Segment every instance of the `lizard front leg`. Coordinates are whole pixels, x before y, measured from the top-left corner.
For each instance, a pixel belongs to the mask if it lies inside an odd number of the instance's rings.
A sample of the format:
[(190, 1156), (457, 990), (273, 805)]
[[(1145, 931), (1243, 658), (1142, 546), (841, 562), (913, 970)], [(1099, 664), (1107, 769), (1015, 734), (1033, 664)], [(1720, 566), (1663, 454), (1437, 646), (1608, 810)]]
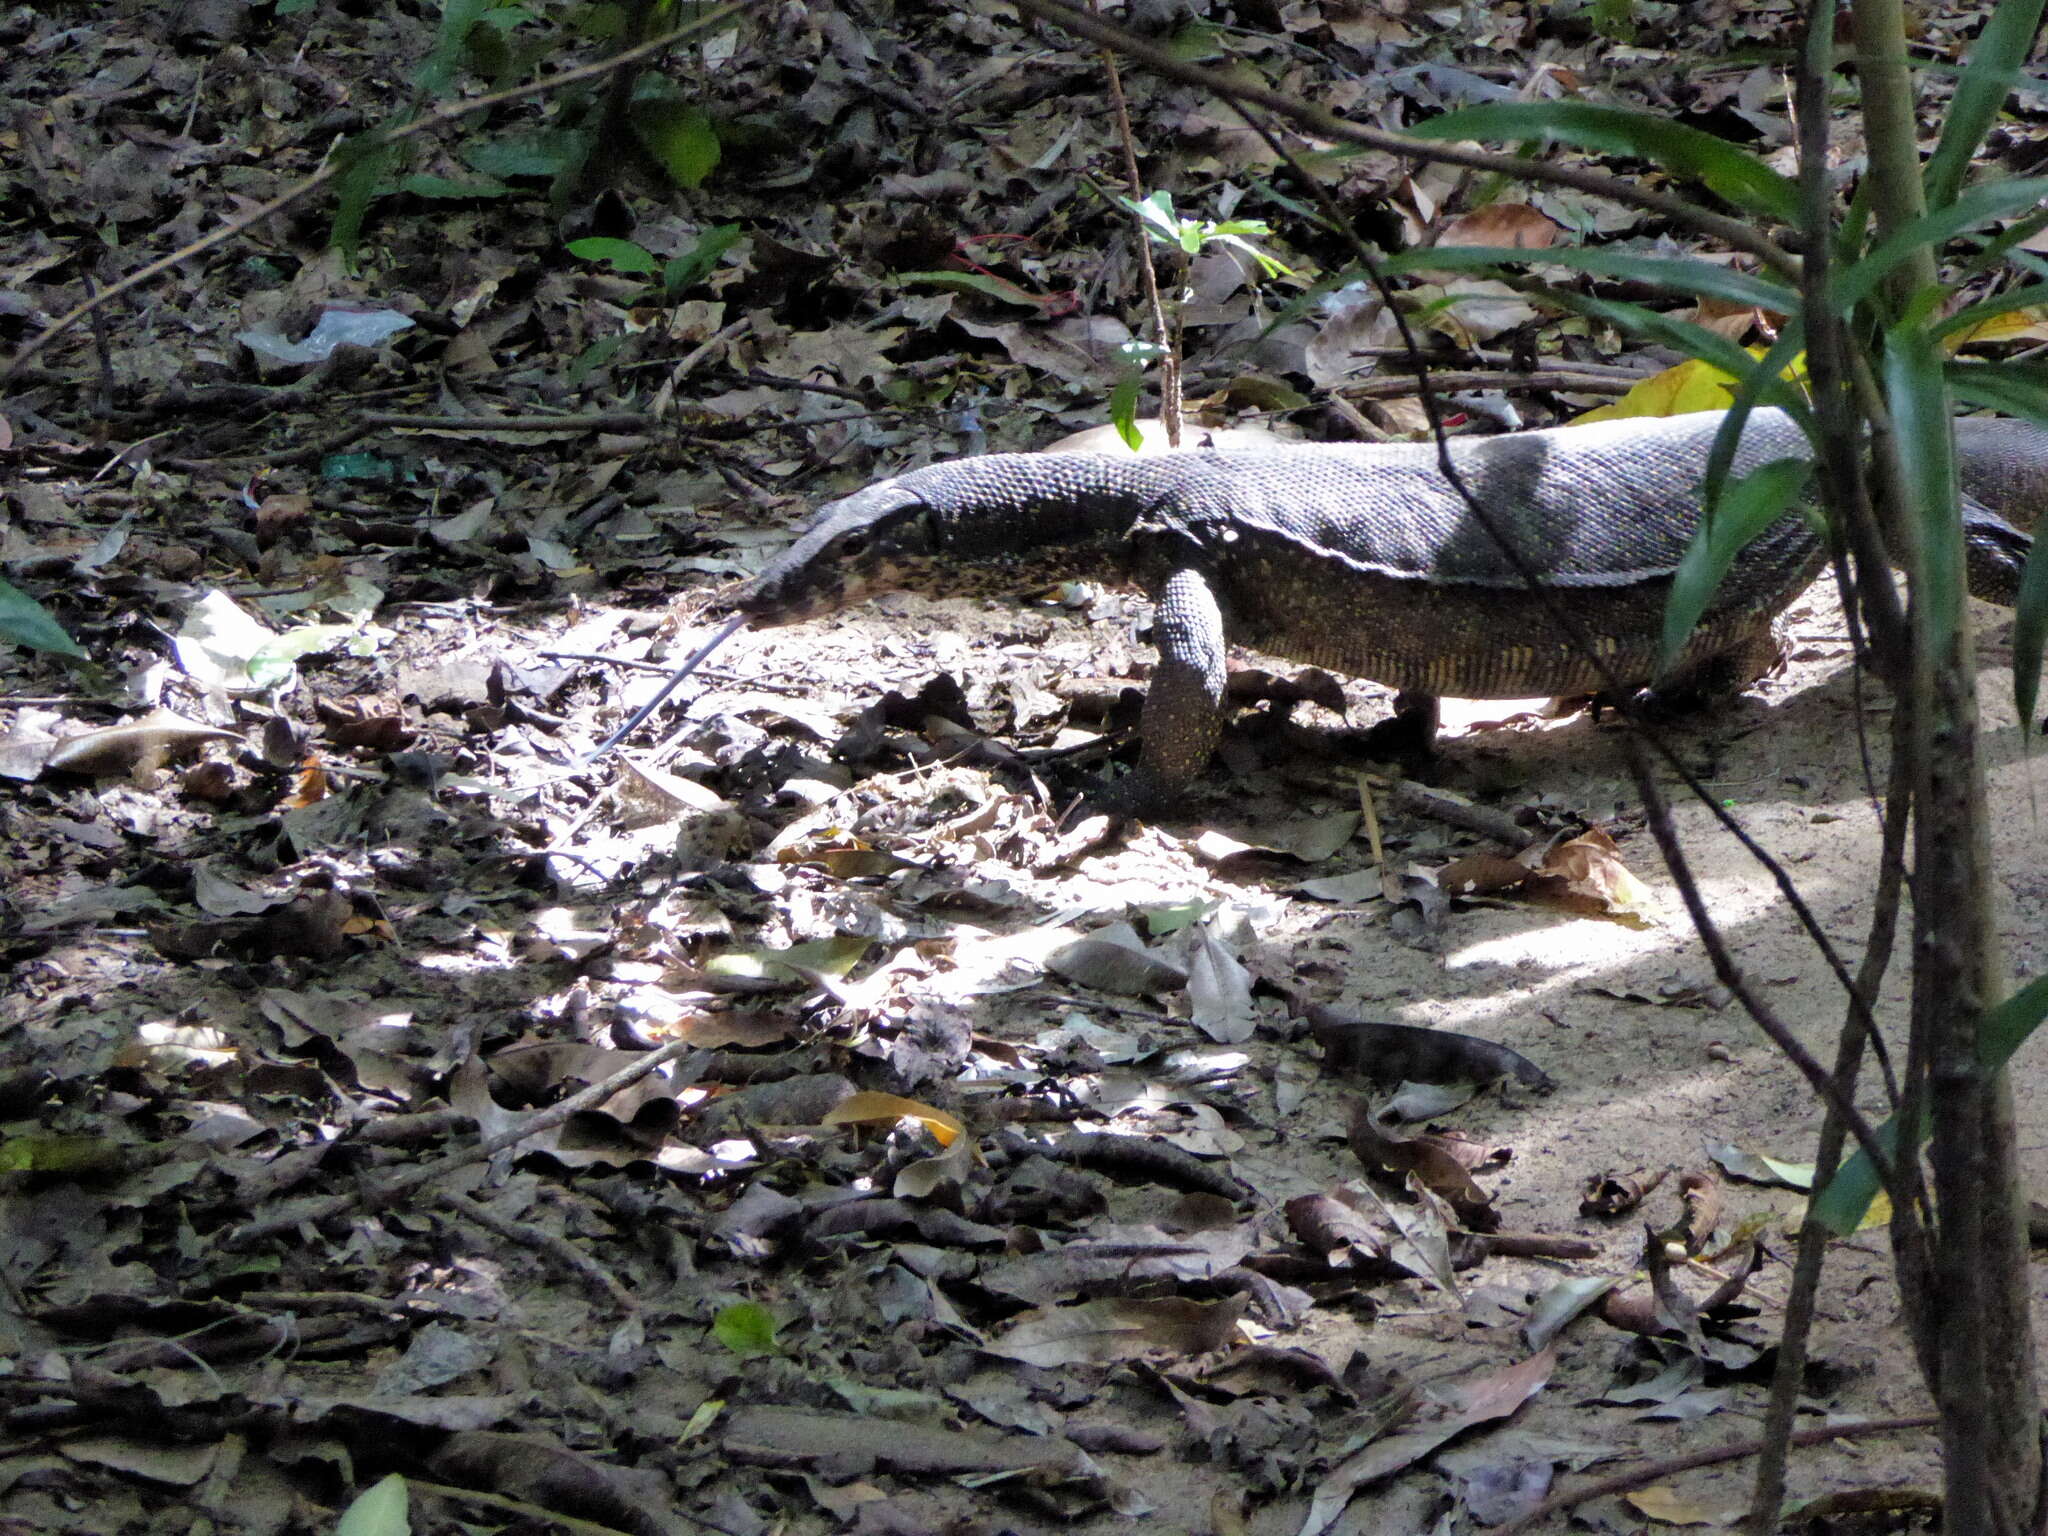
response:
[(1155, 608), (1153, 639), (1160, 656), (1141, 712), (1142, 752), (1139, 770), (1110, 791), (1111, 801), (1122, 809), (1158, 808), (1184, 789), (1205, 766), (1221, 734), (1226, 677), (1224, 627), (1220, 606), (1205, 574), (1198, 568), (1183, 566), (1171, 570), (1152, 592)]

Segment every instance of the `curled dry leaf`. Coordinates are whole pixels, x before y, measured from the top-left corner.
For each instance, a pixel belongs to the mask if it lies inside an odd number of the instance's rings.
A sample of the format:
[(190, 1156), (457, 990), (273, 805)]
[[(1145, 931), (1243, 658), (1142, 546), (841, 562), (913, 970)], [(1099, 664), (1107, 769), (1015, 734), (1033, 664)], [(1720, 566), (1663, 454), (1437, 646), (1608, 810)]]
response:
[(1078, 1445), (1046, 1436), (999, 1436), (902, 1421), (889, 1422), (886, 1434), (879, 1434), (873, 1416), (762, 1405), (735, 1410), (724, 1433), (723, 1450), (732, 1459), (778, 1467), (821, 1465), (882, 1468), (913, 1475), (946, 1475), (1030, 1472), (1059, 1478), (1096, 1480), (1097, 1469)]
[(1664, 1234), (1667, 1241), (1677, 1241), (1688, 1255), (1696, 1255), (1705, 1249), (1720, 1221), (1722, 1202), (1722, 1185), (1711, 1173), (1694, 1171), (1681, 1176), (1679, 1190), (1683, 1213), (1678, 1223)]
[(196, 752), (208, 742), (236, 742), (242, 738), (236, 733), (215, 728), (160, 708), (136, 721), (74, 735), (56, 743), (43, 763), (47, 771), (75, 773), (96, 777), (145, 774)]
[(1413, 1179), (1449, 1203), (1461, 1223), (1472, 1232), (1494, 1231), (1500, 1224), (1489, 1195), (1474, 1182), (1467, 1166), (1467, 1149), (1442, 1136), (1426, 1134), (1405, 1138), (1390, 1135), (1376, 1123), (1368, 1105), (1356, 1104), (1348, 1127), (1351, 1149), (1369, 1172)]
[(1668, 1168), (1647, 1176), (1640, 1168), (1627, 1176), (1610, 1171), (1588, 1176), (1584, 1183), (1579, 1212), (1583, 1215), (1612, 1219), (1626, 1215), (1638, 1209), (1646, 1196), (1660, 1185), (1670, 1172)]
[(1047, 1155), (1117, 1177), (1219, 1196), (1234, 1202), (1244, 1194), (1227, 1170), (1206, 1163), (1178, 1147), (1146, 1137), (1098, 1133), (1079, 1133), (1062, 1138), (1044, 1150)]

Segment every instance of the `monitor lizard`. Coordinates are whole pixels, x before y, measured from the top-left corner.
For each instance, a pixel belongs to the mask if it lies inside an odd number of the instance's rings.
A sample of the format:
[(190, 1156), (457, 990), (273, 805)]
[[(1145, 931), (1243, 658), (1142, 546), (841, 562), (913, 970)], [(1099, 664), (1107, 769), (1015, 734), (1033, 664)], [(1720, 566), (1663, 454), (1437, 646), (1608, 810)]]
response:
[[(717, 606), (771, 625), (807, 620), (893, 588), (951, 597), (1014, 591), (1080, 577), (1135, 583), (1153, 598), (1158, 661), (1143, 708), (1141, 766), (1107, 798), (1121, 808), (1155, 807), (1193, 780), (1221, 732), (1227, 642), (1422, 694), (1488, 699), (1596, 691), (1606, 681), (1442, 473), (1435, 444), (1277, 445), (1263, 450), (1192, 448), (1155, 455), (997, 454), (939, 463), (888, 478), (824, 507), (789, 549)], [(1459, 476), (1599, 651), (1611, 676), (1644, 685), (1656, 670), (1666, 596), (1700, 518), (1700, 479), (1722, 416), (1708, 412), (1450, 440)], [(1747, 684), (1776, 658), (1773, 622), (1825, 565), (1824, 540), (1797, 511), (1780, 518), (1738, 555), (1670, 676)], [(2031, 544), (2027, 528), (2048, 496), (2048, 431), (2018, 421), (1960, 420), (1957, 430), (1973, 593), (2010, 606)], [(1811, 459), (1807, 438), (1788, 415), (1768, 408), (1750, 415), (1731, 469), (1736, 477), (1778, 458)]]

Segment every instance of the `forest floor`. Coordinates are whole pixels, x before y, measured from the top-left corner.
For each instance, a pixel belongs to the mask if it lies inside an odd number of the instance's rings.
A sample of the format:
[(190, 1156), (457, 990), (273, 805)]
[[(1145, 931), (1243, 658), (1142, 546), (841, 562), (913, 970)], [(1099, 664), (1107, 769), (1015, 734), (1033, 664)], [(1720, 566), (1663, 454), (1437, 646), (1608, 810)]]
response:
[[(618, 754), (588, 757), (705, 632), (705, 595), (762, 565), (812, 508), (887, 472), (1101, 425), (1142, 307), (1100, 55), (993, 2), (949, 8), (743, 7), (670, 57), (667, 94), (643, 88), (640, 149), (573, 90), (513, 100), (416, 140), (369, 197), (353, 265), (330, 247), (336, 202), (309, 196), (95, 311), (0, 383), (0, 573), (69, 630), (93, 665), (0, 646), (0, 1407), (0, 1519), (10, 1530), (324, 1532), (382, 1476), (406, 1478), (413, 1530), (858, 1531), (1430, 1532), (1728, 1525), (1747, 1502), (1746, 1458), (1542, 1514), (1545, 1498), (1758, 1433), (1819, 1116), (1805, 1086), (1720, 989), (1649, 838), (1617, 726), (1533, 701), (1454, 708), (1434, 762), (1375, 762), (1355, 730), (1388, 712), (1386, 690), (1239, 657), (1261, 699), (1184, 802), (1123, 830), (1075, 815), (1064, 754), (1125, 709), (1151, 661), (1136, 597), (1087, 588), (999, 601), (898, 596), (806, 625), (741, 633)], [(1, 344), (20, 354), (74, 303), (284, 192), (343, 136), (586, 57), (566, 21), (518, 10), (192, 4), (0, 17)], [(1790, 6), (1638, 4), (1623, 42), (1564, 6), (1137, 5), (1133, 24), (1364, 121), (1397, 124), (1503, 94), (1619, 101), (1730, 135), (1786, 169)], [(1219, 102), (1127, 72), (1144, 174), (1192, 218), (1267, 220), (1284, 279), (1211, 248), (1187, 274), (1189, 395), (1204, 417), (1318, 437), (1414, 432), (1387, 317), (1370, 291), (1306, 292), (1349, 261), (1296, 182)], [(1741, 695), (1660, 728), (1682, 760), (1790, 876), (1850, 969), (1862, 960), (1876, 878), (1886, 714), (1825, 583), (1786, 616), (1787, 661)], [(1414, 290), (1462, 431), (1566, 421), (1676, 361), (1474, 279)], [(1295, 140), (1371, 240), (1669, 242), (1637, 211)], [(1831, 1058), (1843, 998), (1770, 877), (1663, 771), (1694, 872), (1739, 965), (1816, 1056)], [(1832, 1247), (1802, 1427), (1924, 1415), (1880, 1225)], [(2016, 976), (2048, 966), (2048, 834), (2012, 697), (2006, 614), (1976, 608), (2004, 932)], [(1790, 1530), (1868, 1530), (1825, 1496), (1867, 1492), (1893, 1530), (1928, 1522), (1939, 1466), (1925, 1429), (1845, 1435), (1794, 1454)], [(1537, 883), (1400, 788), (1414, 772), (1570, 849), (1575, 879)], [(1387, 1023), (1435, 1030), (1449, 1070), (1376, 1074)], [(2048, 1175), (2048, 1108), (2030, 1052), (2016, 1068), (2028, 1172)], [(1924, 54), (1952, 61), (1988, 6), (1925, 17)], [(2029, 157), (2042, 103), (2023, 96), (1996, 152)], [(1755, 313), (1702, 315), (1739, 342), (1769, 339)], [(1897, 976), (1878, 1013), (1895, 1042), (1905, 1013)]]

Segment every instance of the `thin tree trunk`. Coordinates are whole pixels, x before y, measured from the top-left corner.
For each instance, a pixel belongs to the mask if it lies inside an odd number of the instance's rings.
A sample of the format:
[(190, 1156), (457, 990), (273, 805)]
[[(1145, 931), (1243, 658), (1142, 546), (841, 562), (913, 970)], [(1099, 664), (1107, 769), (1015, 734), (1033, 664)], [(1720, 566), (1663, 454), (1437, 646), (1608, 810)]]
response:
[[(2036, 1530), (2041, 1478), (2040, 1417), (2027, 1282), (2027, 1256), (2009, 1086), (2003, 1073), (1984, 1070), (1977, 1053), (1978, 1020), (2005, 992), (1993, 904), (1984, 787), (1979, 755), (1972, 634), (1963, 594), (1923, 591), (1929, 541), (1944, 540), (1957, 587), (1963, 571), (1961, 521), (1910, 532), (1897, 510), (1908, 505), (1895, 453), (1879, 455), (1879, 478), (1902, 549), (1920, 546), (1912, 608), (1914, 663), (1900, 729), (1910, 731), (1914, 787), (1914, 987), (1909, 1077), (1922, 1082), (1934, 1122), (1930, 1152), (1935, 1195), (1934, 1294), (1919, 1297), (1918, 1313), (1933, 1326), (1934, 1392), (1941, 1415), (1947, 1536), (2029, 1536)], [(1914, 99), (1904, 51), (1905, 21), (1898, 0), (1856, 0), (1855, 27), (1873, 196), (1881, 236), (1903, 227), (1923, 212)], [(1934, 251), (1924, 248), (1902, 267), (1891, 290), (1896, 313), (1937, 281)], [(1961, 616), (1945, 635), (1936, 633), (1930, 616), (1946, 607)], [(1916, 1266), (1899, 1265), (1902, 1288), (1922, 1280)]]

